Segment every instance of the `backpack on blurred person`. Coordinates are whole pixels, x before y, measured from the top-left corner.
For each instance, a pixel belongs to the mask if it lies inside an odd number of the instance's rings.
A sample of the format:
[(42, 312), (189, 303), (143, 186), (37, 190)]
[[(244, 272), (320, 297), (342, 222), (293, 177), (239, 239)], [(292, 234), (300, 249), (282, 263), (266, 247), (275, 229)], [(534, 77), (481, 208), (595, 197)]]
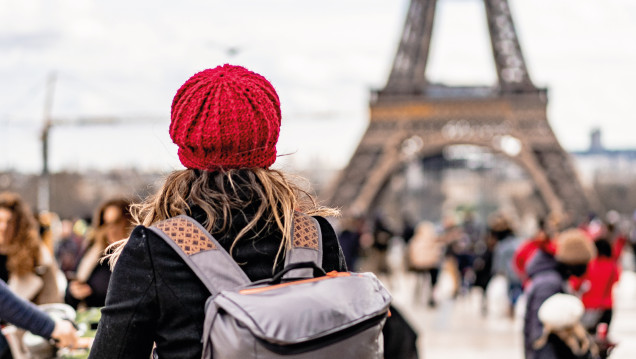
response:
[(203, 358), (353, 358), (383, 358), (382, 329), (389, 314), (391, 296), (378, 279), (371, 273), (325, 272), (321, 269), (322, 249), (322, 236), (316, 220), (309, 216), (296, 213), (292, 230), (293, 245), (285, 254), (285, 268), (271, 279), (251, 282), (239, 266), (215, 239), (197, 222), (186, 216), (179, 216), (160, 222), (151, 228), (173, 247), (212, 293), (206, 303), (203, 336)]
[[(544, 326), (542, 335), (533, 343), (534, 349), (540, 349), (549, 343), (552, 345), (554, 354), (556, 358), (568, 359), (594, 359), (599, 358), (599, 346), (595, 340), (585, 329), (581, 323), (581, 318), (583, 314), (584, 310), (582, 302), (576, 297), (570, 294), (558, 293), (546, 299), (539, 309), (538, 314), (539, 318)], [(544, 357), (542, 353), (539, 353), (538, 358)]]

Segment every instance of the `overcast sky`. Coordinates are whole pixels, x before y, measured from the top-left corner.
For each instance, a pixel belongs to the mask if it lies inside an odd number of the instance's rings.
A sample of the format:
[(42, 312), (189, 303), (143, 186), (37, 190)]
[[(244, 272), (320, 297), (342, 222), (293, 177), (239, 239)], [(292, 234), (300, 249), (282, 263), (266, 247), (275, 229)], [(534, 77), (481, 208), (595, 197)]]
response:
[[(54, 120), (112, 116), (126, 123), (118, 126), (57, 126), (51, 132), (51, 166), (53, 170), (128, 167), (169, 170), (181, 167), (167, 133), (171, 100), (179, 86), (195, 72), (225, 63), (242, 65), (267, 77), (279, 91), (284, 117), (278, 154), (294, 154), (283, 159), (306, 165), (318, 160), (339, 168), (347, 163), (367, 124), (369, 90), (385, 85), (402, 27), (409, 0), (224, 0), (152, 1), (0, 0), (0, 170), (13, 169), (36, 171), (41, 167), (39, 133), (43, 117), (47, 78), (53, 71), (56, 75), (52, 112)], [(636, 0), (509, 0), (527, 65), (536, 85), (549, 88), (549, 120), (562, 145), (570, 151), (588, 147), (590, 129), (601, 127), (605, 144), (608, 148), (636, 148)], [(482, 2), (477, 0), (440, 0), (429, 61), (428, 78), (450, 84), (481, 85), (494, 83), (495, 75)]]

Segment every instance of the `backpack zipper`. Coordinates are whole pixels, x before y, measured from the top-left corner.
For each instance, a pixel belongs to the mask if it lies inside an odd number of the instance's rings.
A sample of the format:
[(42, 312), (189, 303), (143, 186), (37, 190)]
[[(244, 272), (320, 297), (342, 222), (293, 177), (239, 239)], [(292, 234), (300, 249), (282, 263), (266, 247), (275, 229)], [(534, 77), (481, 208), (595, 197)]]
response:
[(314, 278), (299, 280), (291, 282), (278, 284), (269, 286), (254, 288), (250, 288), (241, 290), (237, 293), (245, 295), (256, 294), (261, 293), (280, 288), (298, 284), (309, 283), (340, 277), (350, 277), (351, 273), (347, 272), (343, 272), (331, 271), (325, 276)]

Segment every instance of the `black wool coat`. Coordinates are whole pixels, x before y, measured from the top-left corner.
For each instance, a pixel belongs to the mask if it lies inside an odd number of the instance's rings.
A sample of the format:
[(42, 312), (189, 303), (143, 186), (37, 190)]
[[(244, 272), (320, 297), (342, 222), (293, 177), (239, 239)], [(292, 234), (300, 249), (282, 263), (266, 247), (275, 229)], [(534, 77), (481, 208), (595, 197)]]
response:
[[(93, 359), (110, 358), (150, 358), (154, 342), (159, 358), (199, 359), (201, 355), (205, 300), (211, 295), (202, 283), (173, 249), (152, 231), (139, 225), (133, 232), (122, 252), (112, 274), (105, 306), (102, 310), (102, 316), (89, 358)], [(275, 228), (260, 226), (267, 229), (259, 235), (257, 240), (241, 240), (233, 250), (233, 257), (252, 281), (271, 277), (274, 260), (281, 236)], [(315, 216), (323, 233), (323, 267), (327, 272), (332, 270), (345, 271), (346, 267), (338, 241), (333, 229), (326, 219)], [(231, 232), (217, 239), (225, 249), (229, 249), (235, 234)], [(201, 222), (204, 217), (201, 213), (193, 213), (192, 217)], [(234, 228), (241, 228), (241, 218), (237, 215)], [(276, 267), (275, 272), (282, 270), (282, 264)]]

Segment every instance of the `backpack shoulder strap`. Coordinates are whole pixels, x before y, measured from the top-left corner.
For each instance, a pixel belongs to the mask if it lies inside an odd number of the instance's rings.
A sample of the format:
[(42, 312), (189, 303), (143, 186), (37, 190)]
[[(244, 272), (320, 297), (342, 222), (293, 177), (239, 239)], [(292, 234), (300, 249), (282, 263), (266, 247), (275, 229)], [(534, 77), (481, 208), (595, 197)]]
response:
[(248, 277), (227, 252), (209, 232), (195, 220), (185, 215), (181, 215), (157, 223), (149, 228), (168, 243), (181, 257), (208, 289), (213, 296), (222, 291), (251, 283)]
[[(322, 265), (323, 252), (322, 239), (322, 234), (320, 226), (317, 220), (311, 216), (298, 211), (294, 212), (292, 231), (292, 243), (291, 248), (287, 250), (285, 258), (285, 266), (295, 263), (302, 262), (306, 262), (310, 261), (316, 263), (320, 268)], [(312, 269), (296, 269), (288, 273), (284, 278), (296, 277), (300, 276), (304, 277), (308, 277), (312, 275)]]

